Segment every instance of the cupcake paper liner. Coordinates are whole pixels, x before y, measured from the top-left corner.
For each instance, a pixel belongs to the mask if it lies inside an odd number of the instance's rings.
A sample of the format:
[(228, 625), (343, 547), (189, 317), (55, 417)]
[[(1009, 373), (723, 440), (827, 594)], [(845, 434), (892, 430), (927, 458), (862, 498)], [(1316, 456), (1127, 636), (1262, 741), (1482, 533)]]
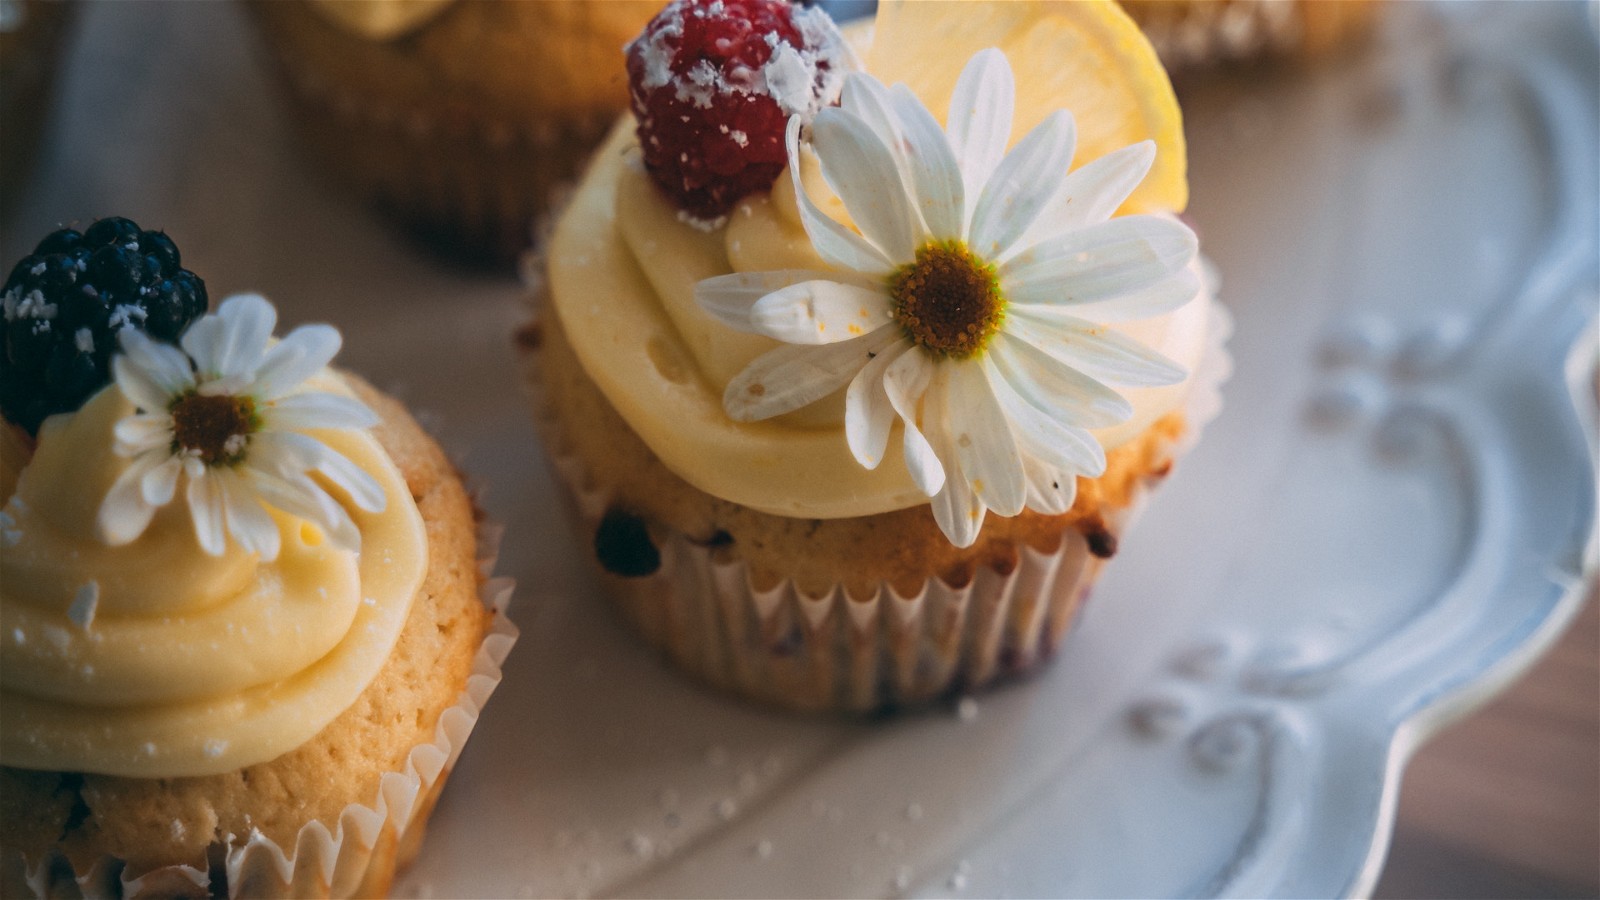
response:
[(515, 583), (509, 578), (491, 577), (504, 528), (487, 520), (477, 523), (477, 545), (480, 600), (494, 613), (490, 626), (474, 658), (472, 671), (456, 703), (440, 713), (432, 740), (412, 748), (401, 771), (381, 774), (377, 794), (369, 804), (351, 803), (341, 812), (333, 829), (315, 819), (301, 827), (292, 846), (281, 846), (258, 832), (228, 836), (221, 846), (214, 845), (207, 868), (184, 865), (157, 868), (130, 879), (120, 858), (102, 857), (80, 874), (60, 852), (32, 860), (11, 849), (0, 862), (0, 892), (5, 896), (116, 898), (210, 897), (213, 883), (212, 868), (223, 869), (229, 897), (286, 898), (383, 896), (396, 873), (413, 859), (419, 849), (428, 818), (484, 706), (502, 679), (501, 665), (520, 634), (505, 612)]
[[(818, 596), (798, 589), (791, 579), (766, 588), (754, 581), (744, 561), (718, 561), (712, 550), (679, 533), (652, 528), (662, 563), (652, 575), (626, 578), (600, 572), (624, 616), (645, 639), (683, 669), (714, 687), (767, 703), (802, 710), (874, 711), (931, 701), (1029, 670), (1058, 649), (1104, 562), (1076, 529), (1067, 527), (1053, 551), (1017, 546), (1017, 563), (1006, 572), (982, 565), (965, 584), (930, 576), (915, 594), (904, 596), (883, 583), (866, 599), (852, 597), (838, 584)], [(593, 535), (611, 503), (610, 492), (592, 476), (584, 461), (566, 450), (558, 422), (542, 401), (534, 378), (534, 402), (551, 465), (566, 490), (567, 507), (581, 534)], [(1168, 460), (1188, 450), (1221, 408), (1220, 387), (1232, 370), (1224, 344), (1233, 326), (1226, 309), (1213, 302), (1207, 350), (1184, 407), (1186, 430), (1165, 449)], [(1131, 526), (1158, 476), (1146, 477), (1128, 506), (1103, 511), (1105, 526), (1119, 536)]]

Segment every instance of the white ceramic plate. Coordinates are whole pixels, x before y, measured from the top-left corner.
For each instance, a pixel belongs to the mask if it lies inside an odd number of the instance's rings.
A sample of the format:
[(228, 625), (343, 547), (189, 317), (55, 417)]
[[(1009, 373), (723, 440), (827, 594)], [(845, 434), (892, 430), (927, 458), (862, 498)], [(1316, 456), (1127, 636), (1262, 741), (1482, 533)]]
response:
[(1592, 556), (1595, 492), (1590, 395), (1594, 337), (1578, 338), (1596, 308), (1596, 52), (1582, 8), (1550, 5), (1392, 8), (1382, 41), (1359, 59), (1306, 76), (1212, 87), (1189, 99), (1195, 220), (1238, 322), (1226, 409), (1155, 501), (1099, 587), (1060, 660), (1042, 676), (949, 709), (872, 724), (779, 716), (706, 694), (659, 666), (613, 621), (584, 565), (585, 542), (566, 531), (519, 395), (509, 335), (523, 314), (515, 284), (450, 271), (418, 255), (300, 166), (234, 6), (100, 4), (87, 11), (46, 160), (0, 236), (8, 260), (56, 223), (121, 213), (172, 232), (214, 293), (259, 289), (279, 302), (285, 321), (331, 320), (347, 331), (345, 362), (412, 403), (485, 486), (487, 507), (509, 526), (501, 570), (522, 583), (513, 611), (525, 634), (439, 808), (420, 862), (396, 887), (401, 896), (689, 895), (1334, 896), (1368, 891), (1382, 865), (1402, 763), (1421, 738), (1489, 696), (1527, 666), (1574, 613)]

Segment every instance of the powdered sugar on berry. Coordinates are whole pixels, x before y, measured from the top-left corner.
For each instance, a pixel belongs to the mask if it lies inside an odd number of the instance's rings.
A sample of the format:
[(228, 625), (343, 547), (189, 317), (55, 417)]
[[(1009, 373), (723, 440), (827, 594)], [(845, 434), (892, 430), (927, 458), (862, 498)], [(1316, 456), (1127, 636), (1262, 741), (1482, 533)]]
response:
[(627, 48), (631, 101), (649, 174), (691, 218), (709, 225), (717, 222), (741, 197), (770, 186), (786, 163), (782, 137), (786, 120), (797, 115), (807, 122), (838, 98), (847, 72), (859, 67), (850, 49), (826, 11), (769, 0), (674, 0)]

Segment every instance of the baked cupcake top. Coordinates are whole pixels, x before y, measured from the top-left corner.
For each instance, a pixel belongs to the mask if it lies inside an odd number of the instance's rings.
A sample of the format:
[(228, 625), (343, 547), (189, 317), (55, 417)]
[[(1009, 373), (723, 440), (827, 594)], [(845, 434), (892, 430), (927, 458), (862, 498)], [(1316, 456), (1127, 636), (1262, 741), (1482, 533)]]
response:
[(204, 286), (188, 272), (194, 291), (168, 290), (179, 266), (176, 246), (124, 220), (102, 220), (84, 234), (57, 232), (15, 268), (4, 290), (4, 382), (63, 387), (60, 372), (78, 372), (71, 391), (53, 390), (51, 405), (25, 404), (21, 411), (44, 414), (29, 437), (14, 403), (5, 406), (7, 437), (0, 465), (0, 568), (0, 765), (152, 778), (216, 774), (274, 758), (306, 741), (351, 704), (377, 673), (395, 643), (427, 564), (426, 535), (404, 479), (367, 429), (377, 419), (328, 364), (341, 346), (338, 331), (310, 324), (275, 340), (276, 311), (259, 295), (235, 295), (204, 316)]
[[(986, 513), (1065, 512), (1079, 476), (1099, 475), (1105, 454), (1181, 404), (1204, 346), (1209, 297), (1192, 232), (1175, 217), (1187, 199), (1180, 120), (1166, 77), (1137, 28), (1112, 4), (881, 4), (862, 63), (805, 38), (797, 56), (815, 61), (812, 103), (795, 105), (758, 136), (713, 119), (739, 116), (761, 99), (763, 83), (737, 77), (740, 46), (777, 48), (796, 39), (780, 30), (738, 27), (786, 4), (679, 1), (630, 47), (630, 61), (660, 28), (680, 35), (665, 88), (634, 82), (637, 129), (620, 124), (592, 167), (550, 247), (551, 299), (587, 372), (631, 426), (672, 470), (705, 492), (767, 512), (813, 518), (868, 515), (928, 502), (950, 541), (969, 545)], [(679, 160), (733, 155), (729, 147), (781, 144), (782, 162), (769, 185), (747, 186), (744, 168), (723, 164), (739, 192), (724, 221), (708, 221), (695, 199), (708, 191), (654, 160), (653, 148), (699, 139), (706, 150), (679, 149)], [(705, 112), (704, 122), (655, 115), (640, 89), (680, 93)], [(731, 34), (720, 43), (689, 39), (718, 27)]]

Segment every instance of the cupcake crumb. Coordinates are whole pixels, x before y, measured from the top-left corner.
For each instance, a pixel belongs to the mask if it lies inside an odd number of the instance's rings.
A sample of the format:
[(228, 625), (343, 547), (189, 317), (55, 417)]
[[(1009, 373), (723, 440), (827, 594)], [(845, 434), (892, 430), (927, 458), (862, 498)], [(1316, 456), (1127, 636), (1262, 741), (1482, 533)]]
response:
[(654, 844), (649, 837), (641, 833), (636, 833), (629, 837), (627, 844), (629, 850), (637, 856), (642, 858), (650, 856), (654, 849)]
[(773, 843), (769, 840), (763, 839), (756, 843), (753, 849), (757, 857), (763, 860), (768, 859), (773, 855), (774, 849)]
[(912, 802), (906, 807), (905, 816), (909, 821), (917, 821), (923, 818), (924, 810), (920, 803)]
[(735, 815), (737, 811), (737, 805), (733, 798), (730, 797), (721, 799), (716, 805), (715, 810), (718, 816), (724, 820), (731, 820)]
[(909, 866), (900, 866), (895, 874), (893, 882), (896, 891), (903, 892), (909, 888), (911, 883), (911, 871)]
[(959, 720), (964, 723), (969, 723), (973, 721), (977, 718), (979, 710), (977, 701), (971, 697), (962, 697), (958, 703), (957, 708), (957, 712)]

